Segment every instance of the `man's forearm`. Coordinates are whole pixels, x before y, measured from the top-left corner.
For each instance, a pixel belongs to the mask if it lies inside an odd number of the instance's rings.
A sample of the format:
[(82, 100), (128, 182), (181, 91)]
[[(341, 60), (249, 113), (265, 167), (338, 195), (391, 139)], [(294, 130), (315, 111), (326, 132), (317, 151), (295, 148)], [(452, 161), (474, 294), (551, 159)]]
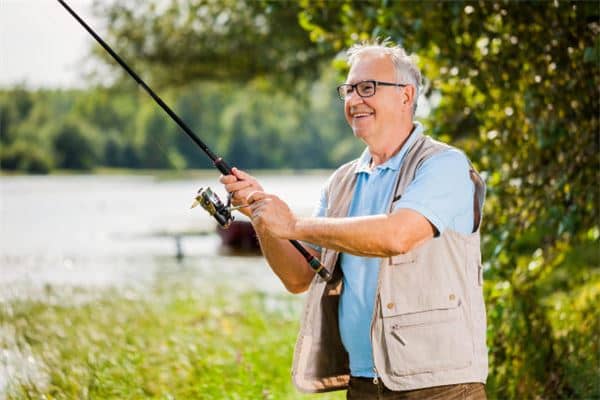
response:
[[(313, 243), (321, 247), (355, 255), (369, 257), (386, 257), (404, 253), (434, 236), (435, 228), (425, 217), (418, 212), (410, 209), (399, 209), (390, 214), (385, 214), (357, 217), (335, 218), (297, 218), (278, 196), (255, 190), (247, 198), (251, 213), (252, 222), (259, 235), (263, 236), (263, 250), (274, 270), (286, 284), (287, 274), (293, 279), (297, 278), (303, 281), (304, 273), (300, 276), (284, 267), (290, 262), (289, 258), (292, 247), (288, 242), (285, 246), (273, 238), (292, 239)], [(298, 253), (293, 260), (303, 259)]]
[[(265, 232), (259, 232), (257, 229), (257, 234), (263, 254), (271, 268), (279, 278), (285, 286), (287, 290), (293, 293), (300, 293), (305, 291), (308, 287), (314, 275), (314, 273), (302, 255), (287, 240), (276, 238)], [(316, 254), (314, 250), (308, 249), (311, 253)]]
[(372, 257), (388, 257), (406, 252), (434, 236), (434, 229), (426, 219), (416, 212), (409, 210), (400, 210), (388, 215), (377, 215), (361, 217), (339, 218), (301, 218), (296, 221), (292, 238), (313, 243), (322, 247), (359, 256)]
[(381, 215), (376, 216), (345, 218), (304, 218), (297, 221), (295, 228), (295, 238), (313, 243), (326, 248), (359, 256), (374, 257), (385, 257), (394, 252), (387, 240), (385, 225), (387, 216)]

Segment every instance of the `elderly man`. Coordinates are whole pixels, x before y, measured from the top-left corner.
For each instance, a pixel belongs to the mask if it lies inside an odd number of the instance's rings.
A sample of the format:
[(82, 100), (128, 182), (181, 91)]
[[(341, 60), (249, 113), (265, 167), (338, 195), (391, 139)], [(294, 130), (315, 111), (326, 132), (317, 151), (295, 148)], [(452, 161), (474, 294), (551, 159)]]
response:
[[(324, 187), (315, 217), (301, 218), (295, 216), (281, 199), (264, 191), (255, 178), (237, 169), (220, 180), (233, 196), (233, 205), (248, 205), (242, 211), (251, 218), (268, 263), (291, 293), (308, 292), (303, 322), (296, 347), (292, 374), (296, 386), (302, 391), (315, 392), (346, 389), (348, 399), (486, 399), (484, 385), (487, 375), (486, 320), (483, 297), (479, 231), (485, 189), (483, 182), (462, 152), (425, 136), (423, 126), (413, 120), (421, 79), (419, 69), (400, 47), (377, 42), (355, 45), (348, 52), (349, 73), (346, 82), (337, 88), (344, 103), (345, 116), (354, 134), (368, 146), (359, 158), (342, 166), (333, 173)], [(329, 283), (317, 277), (287, 239), (303, 240), (334, 275)]]

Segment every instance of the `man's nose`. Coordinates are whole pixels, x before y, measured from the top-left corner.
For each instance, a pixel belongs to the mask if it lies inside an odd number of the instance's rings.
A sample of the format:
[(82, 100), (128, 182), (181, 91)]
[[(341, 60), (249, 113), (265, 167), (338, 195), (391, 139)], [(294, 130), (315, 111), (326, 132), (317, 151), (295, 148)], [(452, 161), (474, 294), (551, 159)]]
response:
[(363, 102), (363, 98), (357, 94), (356, 88), (346, 95), (345, 100), (346, 104), (350, 106), (361, 103)]

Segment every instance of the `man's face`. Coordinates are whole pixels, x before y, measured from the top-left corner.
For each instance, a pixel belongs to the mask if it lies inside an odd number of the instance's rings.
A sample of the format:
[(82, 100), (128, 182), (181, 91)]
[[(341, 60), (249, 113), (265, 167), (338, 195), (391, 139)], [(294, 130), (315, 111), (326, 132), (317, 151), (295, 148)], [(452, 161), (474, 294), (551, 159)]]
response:
[[(356, 92), (356, 88), (345, 100), (345, 116), (348, 123), (357, 137), (369, 144), (380, 138), (384, 139), (388, 132), (393, 132), (403, 117), (400, 106), (402, 103), (403, 89), (390, 86), (382, 86), (378, 85), (374, 96), (362, 98)], [(385, 55), (366, 54), (353, 65), (349, 72), (346, 83), (353, 84), (366, 80), (371, 80), (398, 83), (394, 66), (389, 57)]]

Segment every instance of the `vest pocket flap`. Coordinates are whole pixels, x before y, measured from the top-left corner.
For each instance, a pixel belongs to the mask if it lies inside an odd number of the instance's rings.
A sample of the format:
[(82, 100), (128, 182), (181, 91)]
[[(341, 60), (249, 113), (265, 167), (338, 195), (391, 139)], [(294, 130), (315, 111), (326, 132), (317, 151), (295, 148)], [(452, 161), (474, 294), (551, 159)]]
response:
[(456, 319), (459, 311), (458, 306), (451, 308), (427, 310), (425, 311), (399, 315), (395, 316), (394, 321), (392, 325), (392, 329), (397, 329), (408, 326), (426, 324), (432, 324), (450, 321)]
[(427, 318), (435, 317), (437, 314), (442, 315), (446, 314), (450, 311), (458, 308), (461, 302), (458, 296), (450, 291), (438, 294), (432, 293), (426, 296), (421, 293), (420, 297), (400, 296), (391, 296), (386, 299), (382, 298), (382, 317), (396, 317), (401, 316), (409, 323), (422, 319), (424, 313), (439, 311), (439, 313), (433, 313)]

